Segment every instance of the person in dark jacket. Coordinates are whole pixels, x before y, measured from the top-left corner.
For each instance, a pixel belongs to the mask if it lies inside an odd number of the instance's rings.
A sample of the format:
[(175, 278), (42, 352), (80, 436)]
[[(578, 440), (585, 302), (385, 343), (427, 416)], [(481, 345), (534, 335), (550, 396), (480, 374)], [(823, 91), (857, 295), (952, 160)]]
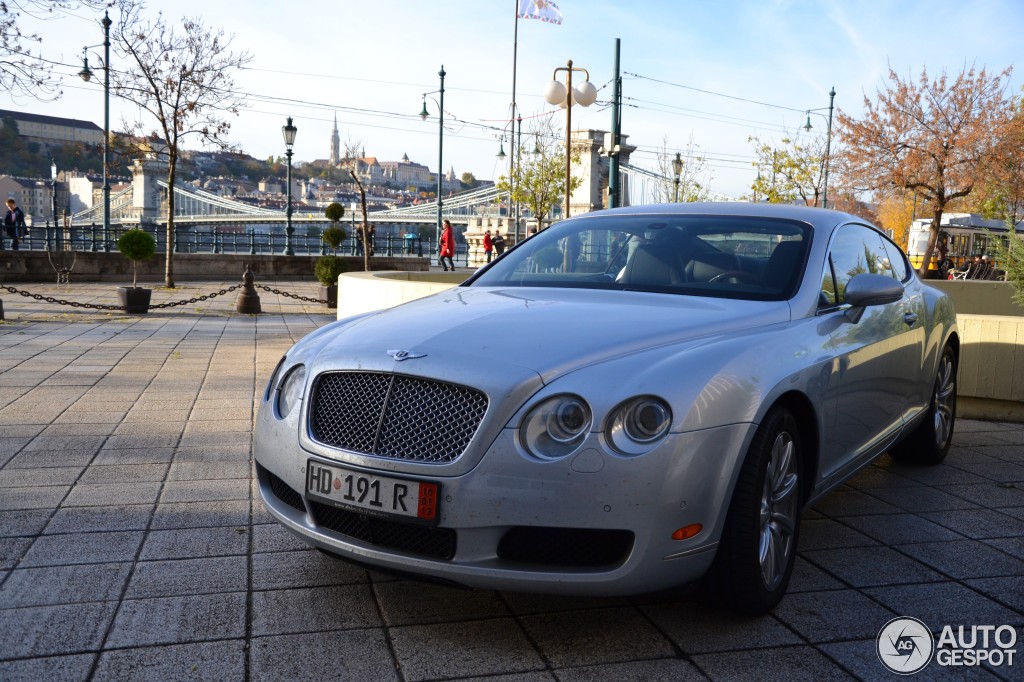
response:
[(4, 228), (7, 235), (12, 241), (12, 250), (19, 250), (21, 239), (25, 234), (25, 220), (23, 211), (17, 206), (16, 202), (13, 198), (9, 198), (6, 202), (7, 211), (4, 218)]

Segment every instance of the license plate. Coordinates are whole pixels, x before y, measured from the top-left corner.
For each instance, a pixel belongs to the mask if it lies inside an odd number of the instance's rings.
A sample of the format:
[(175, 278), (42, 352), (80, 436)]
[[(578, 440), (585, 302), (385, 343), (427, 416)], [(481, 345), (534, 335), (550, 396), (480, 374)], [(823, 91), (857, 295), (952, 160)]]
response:
[(378, 515), (399, 516), (436, 524), (438, 518), (438, 499), (439, 487), (437, 483), (412, 480), (374, 474), (323, 464), (309, 459), (306, 472), (306, 495), (328, 501), (340, 506), (356, 509)]

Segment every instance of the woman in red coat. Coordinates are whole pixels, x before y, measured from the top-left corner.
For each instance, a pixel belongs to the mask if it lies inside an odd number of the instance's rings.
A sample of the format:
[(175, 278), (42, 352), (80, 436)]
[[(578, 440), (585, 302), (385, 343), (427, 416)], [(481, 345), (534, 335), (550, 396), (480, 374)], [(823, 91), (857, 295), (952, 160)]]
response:
[(493, 245), (490, 230), (486, 230), (483, 239), (483, 246), (487, 263), (491, 262)]
[(455, 269), (452, 258), (454, 254), (454, 238), (453, 229), (449, 220), (445, 219), (443, 223), (443, 227), (440, 239), (439, 262), (446, 271)]

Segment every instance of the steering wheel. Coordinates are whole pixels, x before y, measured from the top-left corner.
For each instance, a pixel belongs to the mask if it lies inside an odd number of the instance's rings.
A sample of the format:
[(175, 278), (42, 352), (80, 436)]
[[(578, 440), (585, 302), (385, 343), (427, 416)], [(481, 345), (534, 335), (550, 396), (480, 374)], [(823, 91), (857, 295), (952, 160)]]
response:
[(730, 270), (718, 274), (708, 280), (708, 283), (715, 283), (722, 280), (731, 279), (741, 282), (745, 282), (758, 285), (762, 284), (761, 278), (752, 273), (736, 270)]

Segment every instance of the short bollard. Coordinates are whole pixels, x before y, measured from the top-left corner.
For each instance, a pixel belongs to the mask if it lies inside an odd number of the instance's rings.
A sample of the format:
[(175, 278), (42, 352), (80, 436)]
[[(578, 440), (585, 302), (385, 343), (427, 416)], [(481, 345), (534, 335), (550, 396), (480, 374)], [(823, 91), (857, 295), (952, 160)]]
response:
[(262, 313), (259, 296), (254, 285), (254, 276), (250, 268), (248, 263), (243, 274), (243, 285), (236, 299), (236, 311), (240, 313), (251, 314), (258, 314)]
[(0, 320), (5, 320), (4, 316), (3, 305), (2, 299), (0, 299)]

